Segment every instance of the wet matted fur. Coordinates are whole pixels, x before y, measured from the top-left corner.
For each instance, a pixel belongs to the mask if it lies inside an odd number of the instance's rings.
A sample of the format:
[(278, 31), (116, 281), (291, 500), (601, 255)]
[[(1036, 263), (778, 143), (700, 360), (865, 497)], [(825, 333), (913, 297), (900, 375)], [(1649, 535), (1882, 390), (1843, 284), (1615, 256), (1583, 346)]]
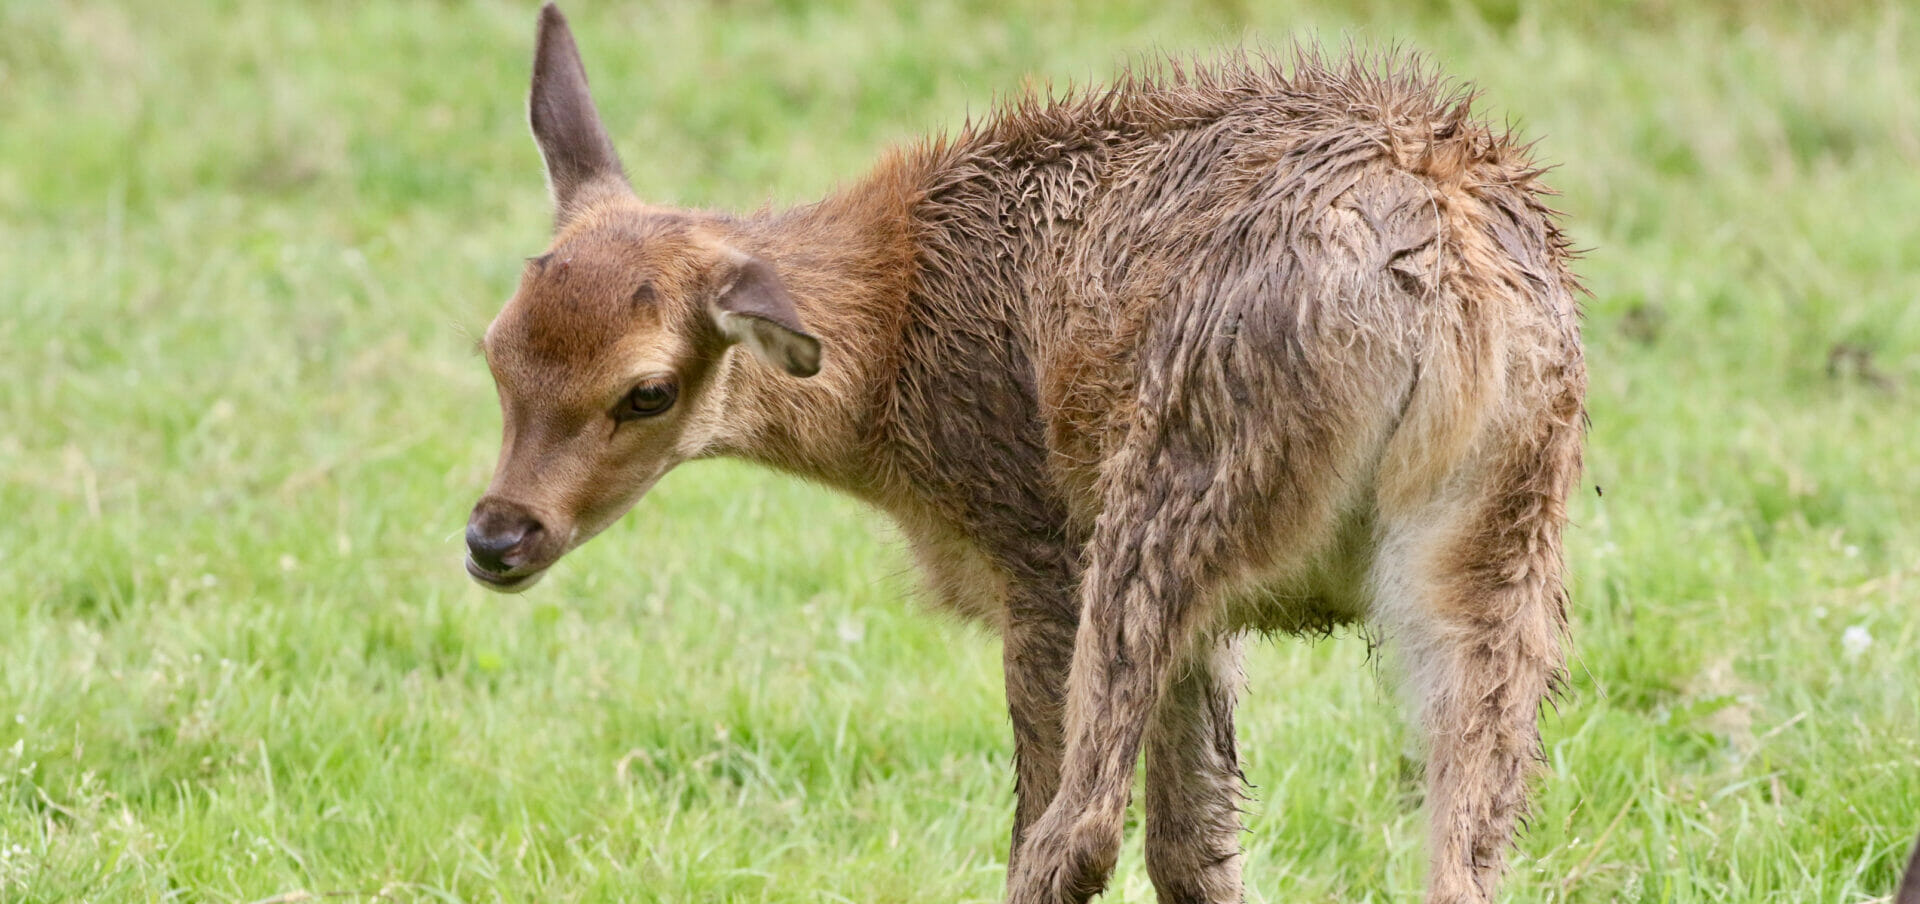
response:
[(487, 586), (517, 591), (621, 514), (667, 470), (686, 459), (735, 455), (818, 481), (867, 501), (900, 523), (936, 600), (1002, 634), (1017, 787), (1007, 900), (1024, 904), (1084, 901), (1101, 890), (1117, 856), (1137, 759), (1146, 753), (1146, 860), (1162, 902), (1240, 901), (1240, 775), (1232, 716), (1242, 682), (1239, 635), (1364, 622), (1394, 649), (1427, 739), (1432, 902), (1490, 901), (1539, 750), (1537, 709), (1560, 675), (1565, 622), (1560, 529), (1580, 464), (1585, 378), (1570, 256), (1526, 148), (1473, 116), (1469, 97), (1401, 54), (1329, 62), (1315, 53), (1248, 54), (1130, 73), (1112, 87), (1053, 99), (1027, 95), (958, 134), (891, 153), (869, 175), (817, 204), (747, 217), (648, 206), (631, 195), (593, 105), (563, 17), (544, 10), (530, 110), (556, 202), (556, 233), (484, 340), (505, 411), (506, 435), (495, 479), (469, 522), (470, 571)]

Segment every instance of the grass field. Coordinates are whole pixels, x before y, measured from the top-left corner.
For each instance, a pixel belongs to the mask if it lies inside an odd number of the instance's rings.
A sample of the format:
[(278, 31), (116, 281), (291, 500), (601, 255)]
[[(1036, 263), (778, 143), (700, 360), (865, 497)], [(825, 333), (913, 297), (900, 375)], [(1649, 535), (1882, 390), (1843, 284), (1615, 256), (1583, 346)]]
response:
[[(873, 515), (815, 489), (729, 463), (687, 466), (526, 597), (485, 595), (462, 574), (459, 529), (494, 460), (499, 422), (489, 378), (470, 347), (549, 228), (539, 163), (522, 122), (533, 3), (0, 2), (0, 684), (0, 901), (281, 901), (322, 893), (391, 901), (995, 901), (1012, 791), (996, 641), (920, 609), (900, 549)], [(1484, 110), (1541, 137), (1584, 261), (1592, 376), (1590, 465), (1570, 534), (1577, 651), (1569, 694), (1545, 721), (1549, 759), (1506, 901), (1885, 901), (1920, 811), (1920, 58), (1920, 8), (1859, 2), (1795, 7), (1719, 2), (1274, 3), (1131, 0), (1051, 6), (736, 2), (577, 5), (572, 13), (597, 90), (639, 193), (660, 202), (740, 208), (805, 200), (858, 173), (886, 144), (955, 125), (1027, 80), (1098, 80), (1140, 49), (1188, 50), (1299, 37), (1409, 43), (1485, 89)], [(1240, 728), (1251, 781), (1250, 901), (1415, 901), (1425, 858), (1407, 733), (1356, 637), (1257, 646)], [(1134, 832), (1107, 901), (1152, 901)]]

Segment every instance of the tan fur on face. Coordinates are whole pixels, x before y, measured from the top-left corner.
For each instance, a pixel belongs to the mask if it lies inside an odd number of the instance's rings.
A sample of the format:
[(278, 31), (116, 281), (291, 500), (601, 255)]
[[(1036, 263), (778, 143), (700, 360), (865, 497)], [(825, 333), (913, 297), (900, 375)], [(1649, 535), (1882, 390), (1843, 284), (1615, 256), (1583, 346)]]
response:
[[(714, 413), (724, 403), (725, 389), (714, 382), (713, 339), (700, 334), (701, 301), (724, 249), (682, 216), (617, 199), (575, 218), (545, 253), (529, 261), (519, 290), (487, 332), (484, 345), (501, 394), (505, 440), (489, 495), (526, 506), (571, 547), (603, 530), (671, 466), (706, 452), (715, 432)], [(615, 425), (609, 414), (637, 381), (670, 374), (680, 391), (674, 408), (658, 418)]]
[[(957, 135), (887, 156), (872, 174), (817, 204), (743, 217), (649, 207), (629, 195), (572, 64), (543, 57), (557, 84), (534, 88), (562, 229), (487, 336), (508, 428), (494, 493), (590, 533), (605, 525), (675, 463), (708, 455), (740, 456), (821, 482), (870, 502), (899, 522), (941, 603), (1002, 633), (1018, 787), (1007, 898), (1019, 904), (1078, 903), (1099, 892), (1116, 857), (1137, 757), (1148, 752), (1148, 868), (1163, 901), (1237, 901), (1239, 763), (1232, 727), (1240, 630), (1319, 630), (1364, 617), (1397, 648), (1429, 746), (1433, 903), (1490, 901), (1539, 747), (1536, 708), (1560, 675), (1564, 618), (1560, 533), (1579, 468), (1585, 382), (1569, 253), (1523, 147), (1473, 117), (1467, 99), (1401, 58), (1333, 64), (1306, 53), (1290, 63), (1243, 55), (1047, 102), (1029, 96)], [(612, 429), (608, 411), (636, 379), (663, 369), (679, 375), (681, 399), (669, 415)], [(717, 301), (752, 261), (777, 314), (738, 322)], [(569, 50), (547, 13), (542, 48)], [(824, 366), (809, 374), (815, 338)]]

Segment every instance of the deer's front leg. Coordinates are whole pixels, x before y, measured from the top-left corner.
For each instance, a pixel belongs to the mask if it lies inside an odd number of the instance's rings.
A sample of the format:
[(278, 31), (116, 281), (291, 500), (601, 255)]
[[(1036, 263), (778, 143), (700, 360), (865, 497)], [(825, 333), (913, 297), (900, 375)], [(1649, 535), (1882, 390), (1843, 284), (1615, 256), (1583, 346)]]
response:
[(1243, 681), (1240, 640), (1235, 636), (1202, 641), (1182, 662), (1155, 713), (1147, 739), (1146, 861), (1160, 904), (1239, 904), (1242, 900), (1240, 806), (1244, 800), (1244, 780), (1238, 763), (1233, 716), (1237, 693)]
[[(1145, 730), (1193, 621), (1199, 588), (1192, 576), (1201, 573), (1206, 539), (1178, 512), (1170, 510), (1168, 487), (1133, 487), (1103, 513), (1094, 531), (1080, 593), (1081, 609), (1069, 678), (1060, 786), (1042, 816), (1027, 831), (1009, 877), (1009, 904), (1080, 904), (1102, 890), (1118, 855), (1135, 766)], [(1162, 480), (1165, 472), (1142, 468), (1137, 475)]]
[(1004, 640), (1003, 662), (1007, 700), (1014, 734), (1015, 783), (1017, 802), (1009, 855), (1009, 868), (1015, 867), (1030, 826), (1041, 816), (1057, 791), (1064, 743), (1063, 726), (1067, 679), (1073, 651), (1075, 625), (1070, 595), (1052, 605), (1012, 606)]

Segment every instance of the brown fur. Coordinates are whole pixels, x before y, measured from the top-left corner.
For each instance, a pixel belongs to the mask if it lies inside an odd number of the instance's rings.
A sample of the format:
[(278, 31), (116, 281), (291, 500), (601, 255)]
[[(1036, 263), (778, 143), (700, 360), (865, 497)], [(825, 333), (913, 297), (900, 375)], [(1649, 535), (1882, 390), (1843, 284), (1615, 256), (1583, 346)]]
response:
[[(1102, 888), (1116, 857), (1137, 757), (1147, 753), (1147, 860), (1163, 902), (1239, 901), (1239, 770), (1232, 719), (1243, 630), (1309, 630), (1364, 619), (1397, 648), (1429, 743), (1432, 902), (1490, 901), (1539, 747), (1536, 711), (1561, 672), (1564, 617), (1560, 532), (1580, 461), (1584, 375), (1569, 255), (1524, 149), (1470, 116), (1468, 101), (1401, 57), (1335, 64), (1301, 53), (1288, 71), (1262, 55), (1126, 77), (1114, 88), (1058, 100), (1023, 98), (986, 123), (886, 158), (871, 175), (816, 205), (748, 218), (647, 207), (625, 191), (605, 143), (558, 11), (546, 9), (534, 89), (535, 128), (553, 180), (559, 230), (485, 340), (508, 425), (500, 467), (469, 533), (512, 568), (475, 573), (491, 586), (517, 590), (617, 516), (674, 463), (712, 455), (739, 456), (828, 484), (872, 503), (899, 522), (941, 602), (1002, 632), (1018, 794), (1007, 900), (1022, 903), (1084, 901)], [(614, 424), (628, 386), (662, 374), (678, 379), (679, 402), (658, 418)], [(778, 284), (739, 301), (744, 260), (761, 261)], [(541, 122), (541, 110), (577, 110), (591, 122)], [(825, 357), (816, 376), (792, 362), (810, 346)]]
[(1894, 895), (1894, 904), (1920, 904), (1920, 842), (1916, 842), (1911, 854), (1899, 888)]

